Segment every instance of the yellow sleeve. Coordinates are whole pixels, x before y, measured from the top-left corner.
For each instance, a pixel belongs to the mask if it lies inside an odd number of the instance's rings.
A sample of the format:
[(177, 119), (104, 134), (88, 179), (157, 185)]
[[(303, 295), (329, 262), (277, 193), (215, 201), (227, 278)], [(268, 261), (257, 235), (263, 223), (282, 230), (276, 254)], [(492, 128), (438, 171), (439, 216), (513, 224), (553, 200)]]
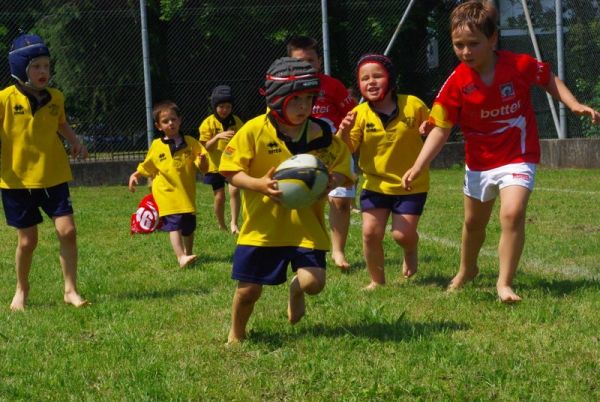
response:
[(210, 121), (210, 115), (208, 118), (204, 119), (199, 127), (199, 140), (201, 143), (205, 143), (211, 139), (214, 135), (214, 131), (211, 126)]
[(154, 177), (158, 174), (158, 170), (154, 163), (153, 158), (155, 151), (155, 142), (153, 142), (148, 152), (144, 161), (139, 164), (137, 168), (137, 172), (147, 177)]
[(219, 167), (219, 171), (221, 174), (242, 171), (248, 172), (250, 161), (255, 157), (255, 148), (253, 138), (249, 129), (247, 126), (243, 126), (227, 145), (222, 154)]
[(349, 134), (350, 143), (349, 144), (351, 153), (355, 153), (359, 149), (361, 144), (363, 140), (364, 133), (365, 117), (364, 107), (357, 106), (353, 110), (356, 114), (355, 122)]

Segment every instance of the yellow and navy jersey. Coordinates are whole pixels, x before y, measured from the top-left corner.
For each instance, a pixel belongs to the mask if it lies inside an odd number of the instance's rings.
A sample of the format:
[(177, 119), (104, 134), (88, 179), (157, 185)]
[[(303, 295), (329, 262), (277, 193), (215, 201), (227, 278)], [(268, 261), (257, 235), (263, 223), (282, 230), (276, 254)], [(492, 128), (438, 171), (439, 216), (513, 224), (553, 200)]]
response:
[(196, 209), (196, 174), (199, 168), (198, 156), (207, 152), (204, 148), (195, 138), (186, 135), (180, 145), (176, 147), (173, 141), (161, 138), (153, 141), (144, 161), (138, 165), (137, 170), (140, 174), (153, 178), (152, 187), (152, 193), (159, 209), (160, 216), (185, 213), (194, 213)]
[(0, 92), (0, 140), (1, 144), (0, 167), (0, 188), (10, 189), (37, 188), (47, 188), (73, 180), (67, 154), (58, 132), (59, 126), (66, 122), (64, 107), (64, 96), (59, 90), (52, 88), (47, 89), (47, 101), (41, 104), (35, 111), (32, 107), (30, 99), (13, 84)]
[(364, 179), (363, 188), (368, 190), (391, 195), (400, 195), (423, 192), (427, 192), (429, 188), (429, 172), (425, 171), (414, 181), (410, 192), (406, 191), (401, 184), (402, 176), (414, 163), (423, 145), (423, 140), (419, 132), (419, 126), (428, 119), (429, 109), (420, 99), (414, 96), (399, 94), (397, 98), (397, 111), (385, 125), (377, 112), (366, 102), (355, 107), (356, 115), (355, 125), (349, 133), (351, 152), (360, 151), (358, 164), (363, 173)]
[[(310, 119), (302, 149), (292, 146), (276, 129), (268, 115), (261, 115), (247, 122), (229, 143), (222, 155), (219, 171), (227, 176), (234, 172), (242, 171), (252, 177), (263, 177), (272, 167), (276, 167), (282, 162), (297, 153), (310, 153), (316, 156), (327, 166), (329, 171), (339, 173), (346, 177), (348, 183), (352, 183), (351, 160), (348, 148), (340, 139), (332, 135), (328, 124), (322, 121)], [(290, 246), (324, 250), (329, 250), (329, 238), (327, 226), (324, 219), (325, 198), (308, 207), (297, 209), (288, 209), (274, 202), (266, 196), (255, 191), (243, 190), (242, 195), (243, 208), (247, 217), (240, 231), (237, 244), (243, 245), (276, 247), (281, 246)], [(289, 148), (295, 149), (293, 153)]]
[[(230, 119), (224, 123), (223, 123), (213, 114), (204, 119), (199, 127), (199, 141), (204, 145), (216, 135), (224, 131), (232, 130), (236, 132), (243, 126), (243, 122), (236, 116), (232, 114)], [(208, 150), (208, 160), (209, 164), (208, 168), (208, 172), (213, 173), (218, 171), (219, 164), (223, 150), (225, 149), (229, 141), (224, 139), (219, 139), (216, 144), (212, 146), (210, 150)]]

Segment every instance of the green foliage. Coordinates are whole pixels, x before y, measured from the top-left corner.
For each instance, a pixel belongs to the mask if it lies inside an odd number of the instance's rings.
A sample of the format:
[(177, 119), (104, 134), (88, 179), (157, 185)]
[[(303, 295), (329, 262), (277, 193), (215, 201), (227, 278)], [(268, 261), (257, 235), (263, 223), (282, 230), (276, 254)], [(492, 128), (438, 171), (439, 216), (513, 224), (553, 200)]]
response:
[(231, 299), (236, 284), (230, 279), (231, 257), (236, 238), (218, 230), (212, 210), (211, 187), (198, 184), (198, 227), (194, 249), (201, 257), (198, 265), (186, 270), (179, 269), (165, 233), (131, 236), (128, 232), (129, 219), (144, 191), (131, 194), (123, 187), (71, 188), (78, 229), (80, 291), (94, 303), (82, 311), (63, 305), (61, 277), (54, 229), (47, 219), (40, 227), (39, 243), (33, 262), (29, 308), (23, 313), (10, 313), (8, 307), (14, 288), (14, 229), (0, 230), (0, 357), (0, 400), (325, 400), (483, 400), (588, 401), (600, 399), (600, 323), (597, 318), (600, 303), (600, 211), (597, 207), (599, 170), (540, 170), (528, 210), (526, 245), (516, 280), (516, 290), (525, 300), (518, 305), (506, 306), (496, 301), (498, 222), (496, 205), (479, 261), (482, 274), (461, 292), (449, 294), (443, 290), (458, 266), (462, 218), (462, 169), (432, 171), (432, 186), (420, 225), (420, 271), (409, 281), (400, 278), (402, 252), (386, 232), (385, 247), (387, 286), (371, 293), (360, 290), (369, 280), (362, 260), (360, 218), (354, 213), (346, 251), (354, 268), (342, 274), (329, 262), (327, 285), (322, 293), (307, 299), (307, 316), (293, 328), (286, 323), (287, 285), (265, 288), (250, 320), (248, 341), (238, 347), (224, 346), (229, 325)]

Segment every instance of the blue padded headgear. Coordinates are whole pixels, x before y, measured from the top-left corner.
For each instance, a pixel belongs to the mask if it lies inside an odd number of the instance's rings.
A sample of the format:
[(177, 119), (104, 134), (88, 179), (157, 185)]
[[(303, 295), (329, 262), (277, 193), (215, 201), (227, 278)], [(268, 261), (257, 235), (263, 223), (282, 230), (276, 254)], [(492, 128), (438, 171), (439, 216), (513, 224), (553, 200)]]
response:
[(289, 57), (283, 57), (274, 61), (267, 72), (263, 94), (266, 97), (267, 105), (271, 110), (271, 114), (278, 120), (288, 125), (292, 124), (285, 114), (285, 107), (292, 96), (307, 92), (314, 93), (318, 93), (320, 86), (320, 81), (316, 70), (307, 62), (303, 60)]
[(27, 68), (32, 59), (42, 56), (50, 56), (48, 48), (40, 36), (31, 34), (23, 34), (16, 38), (12, 43), (8, 56), (11, 75), (16, 79), (26, 84), (30, 81), (27, 75)]
[(222, 103), (230, 103), (233, 105), (235, 99), (233, 95), (231, 87), (227, 85), (219, 85), (214, 88), (211, 95), (210, 101), (213, 111), (216, 111), (217, 106)]

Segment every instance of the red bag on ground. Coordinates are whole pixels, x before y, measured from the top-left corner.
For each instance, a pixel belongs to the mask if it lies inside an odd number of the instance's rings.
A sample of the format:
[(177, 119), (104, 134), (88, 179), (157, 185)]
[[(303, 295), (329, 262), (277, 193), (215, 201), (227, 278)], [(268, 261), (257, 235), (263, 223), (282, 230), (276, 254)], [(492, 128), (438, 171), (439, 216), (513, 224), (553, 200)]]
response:
[(148, 234), (160, 228), (161, 224), (161, 220), (159, 218), (159, 214), (158, 207), (154, 199), (152, 194), (149, 194), (140, 201), (137, 211), (131, 215), (131, 234)]

